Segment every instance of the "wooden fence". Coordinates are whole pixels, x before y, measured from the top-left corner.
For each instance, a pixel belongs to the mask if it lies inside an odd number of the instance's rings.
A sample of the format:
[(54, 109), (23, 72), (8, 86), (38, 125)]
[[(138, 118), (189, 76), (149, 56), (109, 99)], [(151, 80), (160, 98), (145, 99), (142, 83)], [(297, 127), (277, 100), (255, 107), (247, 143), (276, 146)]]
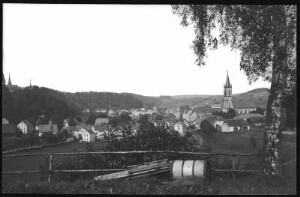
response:
[(234, 179), (236, 172), (258, 172), (260, 169), (253, 169), (249, 170), (241, 169), (235, 169), (236, 157), (253, 157), (251, 156), (259, 157), (264, 155), (260, 153), (255, 154), (245, 153), (203, 153), (197, 152), (175, 151), (116, 151), (114, 152), (93, 152), (59, 153), (42, 153), (32, 154), (14, 155), (10, 155), (2, 156), (2, 159), (9, 158), (23, 157), (40, 156), (48, 156), (48, 170), (39, 170), (23, 171), (25, 170), (17, 171), (2, 171), (2, 174), (14, 174), (37, 173), (48, 173), (48, 182), (51, 183), (51, 175), (54, 173), (76, 173), (99, 172), (107, 172), (127, 170), (128, 169), (95, 169), (73, 170), (57, 170), (53, 169), (53, 160), (55, 155), (93, 155), (116, 154), (133, 154), (162, 153), (181, 155), (207, 156), (209, 157), (214, 156), (228, 156), (232, 157), (232, 169), (213, 169), (214, 172), (231, 172)]

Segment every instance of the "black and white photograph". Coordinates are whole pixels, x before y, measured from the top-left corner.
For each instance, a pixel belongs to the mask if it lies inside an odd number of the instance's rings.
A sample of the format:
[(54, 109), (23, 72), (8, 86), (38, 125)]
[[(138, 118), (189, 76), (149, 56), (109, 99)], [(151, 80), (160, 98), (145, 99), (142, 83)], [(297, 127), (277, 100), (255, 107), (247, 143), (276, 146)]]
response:
[(115, 4), (50, 3), (3, 3), (2, 54), (2, 194), (82, 194), (125, 195), (297, 195), (296, 151), (297, 147), (297, 86), (296, 67), (297, 5), (287, 4), (252, 4), (196, 4)]

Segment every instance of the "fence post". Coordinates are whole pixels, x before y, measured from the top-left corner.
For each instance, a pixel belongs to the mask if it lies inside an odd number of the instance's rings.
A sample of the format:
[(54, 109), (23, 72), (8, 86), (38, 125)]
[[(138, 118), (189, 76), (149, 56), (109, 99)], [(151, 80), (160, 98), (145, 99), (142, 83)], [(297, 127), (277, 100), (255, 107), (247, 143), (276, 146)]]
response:
[(48, 183), (52, 182), (51, 181), (51, 176), (52, 166), (53, 160), (53, 156), (51, 153), (49, 156), (49, 161), (48, 176)]
[[(235, 170), (235, 157), (233, 154), (232, 159), (232, 170)], [(233, 179), (235, 178), (234, 171), (232, 171), (232, 175)]]

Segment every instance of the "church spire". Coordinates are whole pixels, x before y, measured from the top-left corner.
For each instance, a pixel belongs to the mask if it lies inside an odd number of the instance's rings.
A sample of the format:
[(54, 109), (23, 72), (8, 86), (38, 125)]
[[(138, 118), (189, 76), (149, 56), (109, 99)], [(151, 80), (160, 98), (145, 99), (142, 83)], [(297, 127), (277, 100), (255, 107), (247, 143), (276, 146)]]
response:
[(8, 86), (12, 86), (10, 75), (10, 72), (9, 74), (9, 78), (7, 86), (8, 84)]
[(225, 87), (231, 87), (230, 80), (229, 79), (228, 72), (227, 70), (227, 75)]

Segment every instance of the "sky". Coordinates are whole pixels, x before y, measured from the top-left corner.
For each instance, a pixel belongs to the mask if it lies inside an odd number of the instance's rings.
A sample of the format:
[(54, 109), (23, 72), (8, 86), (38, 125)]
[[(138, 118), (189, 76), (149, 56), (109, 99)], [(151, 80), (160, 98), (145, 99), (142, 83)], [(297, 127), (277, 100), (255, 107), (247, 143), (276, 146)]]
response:
[(10, 73), (12, 84), (24, 87), (28, 86), (31, 80), (33, 85), (68, 92), (92, 91), (101, 92), (128, 92), (148, 96), (171, 95), (193, 95), (197, 94), (214, 95), (223, 95), (223, 86), (225, 82), (227, 70), (229, 75), (233, 94), (241, 93), (257, 88), (265, 87), (270, 88), (270, 83), (260, 80), (250, 85), (244, 72), (239, 68), (240, 58), (239, 52), (231, 51), (229, 47), (220, 46), (217, 50), (209, 51), (205, 66), (200, 68), (195, 63), (196, 57), (191, 47), (192, 42), (195, 37), (193, 27), (181, 27), (180, 18), (172, 13), (171, 5), (80, 5), (12, 4), (3, 4), (3, 72), (7, 82)]

